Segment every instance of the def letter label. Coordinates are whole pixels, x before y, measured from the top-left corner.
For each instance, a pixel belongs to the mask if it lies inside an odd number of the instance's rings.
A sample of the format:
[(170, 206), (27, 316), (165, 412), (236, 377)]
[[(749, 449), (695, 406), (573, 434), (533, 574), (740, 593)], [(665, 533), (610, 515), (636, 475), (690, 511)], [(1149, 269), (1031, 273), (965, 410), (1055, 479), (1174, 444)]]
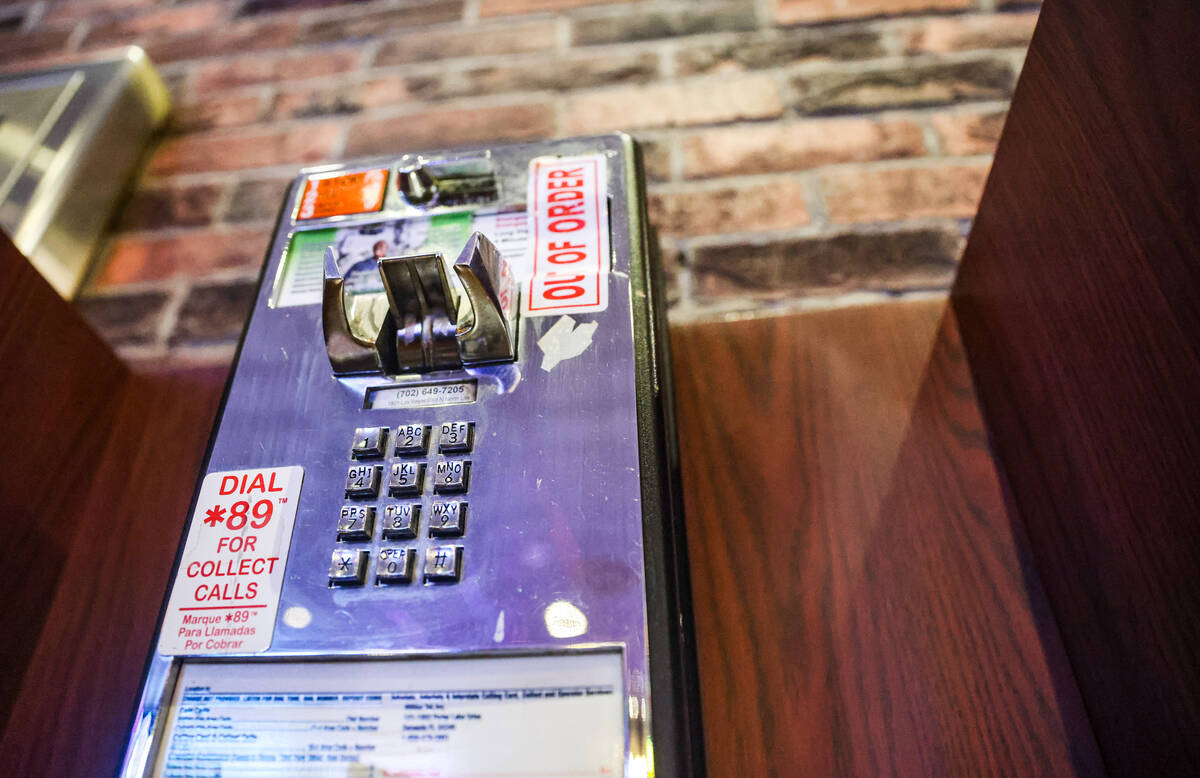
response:
[(189, 528), (161, 630), (158, 652), (167, 655), (203, 655), (262, 652), (270, 647), (304, 468), (294, 466), (210, 473), (204, 479)]
[(600, 312), (607, 308), (610, 264), (606, 182), (606, 162), (603, 154), (571, 157), (540, 157), (531, 161), (527, 204), (531, 241), (532, 277), (524, 281), (523, 316), (540, 316)]

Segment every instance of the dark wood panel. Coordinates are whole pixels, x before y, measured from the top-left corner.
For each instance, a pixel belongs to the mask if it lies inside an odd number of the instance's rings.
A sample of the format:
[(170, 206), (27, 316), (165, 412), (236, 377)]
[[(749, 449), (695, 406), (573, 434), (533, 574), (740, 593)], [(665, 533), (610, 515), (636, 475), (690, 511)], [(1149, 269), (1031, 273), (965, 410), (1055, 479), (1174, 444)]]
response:
[(58, 571), (63, 567), (77, 529), (70, 510), (90, 482), (91, 468), (105, 443), (119, 392), (127, 376), (126, 370), (103, 342), (0, 232), (0, 409), (0, 589), (4, 594), (0, 617), (0, 727), (6, 721), (15, 694), (57, 584)]
[(676, 328), (672, 337), (707, 749), (713, 775), (1096, 775), (1101, 768), (1051, 621), (1045, 618), (1037, 582), (1023, 563), (1020, 534), (1007, 515), (956, 331), (943, 300), (818, 312), (797, 316)]
[(96, 465), (91, 487), (78, 495), (68, 515), (56, 519), (74, 524), (75, 539), (59, 572), (59, 583), (0, 745), (0, 762), (7, 776), (112, 776), (122, 757), (153, 632), (226, 373), (223, 368), (159, 376), (135, 376), (123, 390), (113, 420), (114, 433)]
[(1044, 7), (954, 290), (955, 306), (999, 458), (1007, 475), (1107, 766), (1113, 775), (1200, 775), (1200, 351), (1200, 29), (1200, 5), (1179, 0), (1161, 2), (1052, 0)]

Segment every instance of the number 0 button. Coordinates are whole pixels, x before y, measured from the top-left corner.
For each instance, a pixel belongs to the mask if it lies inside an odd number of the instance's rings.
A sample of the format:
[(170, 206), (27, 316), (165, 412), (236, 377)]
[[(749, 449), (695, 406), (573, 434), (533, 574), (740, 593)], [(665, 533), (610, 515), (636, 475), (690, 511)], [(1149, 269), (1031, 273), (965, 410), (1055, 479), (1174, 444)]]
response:
[(415, 549), (407, 548), (392, 548), (386, 547), (380, 549), (376, 565), (376, 582), (379, 584), (410, 583), (413, 577), (413, 571), (415, 564)]
[(473, 440), (473, 422), (448, 422), (440, 425), (438, 446), (441, 453), (467, 453), (472, 450)]

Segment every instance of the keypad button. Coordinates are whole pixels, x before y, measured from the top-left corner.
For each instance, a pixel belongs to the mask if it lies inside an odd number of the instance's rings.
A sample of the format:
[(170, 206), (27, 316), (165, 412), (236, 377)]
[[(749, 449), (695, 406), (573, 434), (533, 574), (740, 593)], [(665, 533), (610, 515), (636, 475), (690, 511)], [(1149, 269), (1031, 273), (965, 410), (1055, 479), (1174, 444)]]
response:
[(458, 581), (461, 577), (462, 561), (462, 546), (433, 546), (426, 550), (424, 570), (424, 581), (433, 583)]
[(409, 462), (398, 462), (393, 464), (390, 473), (388, 485), (389, 493), (393, 496), (403, 496), (420, 495), (422, 488), (425, 465), (421, 463)]
[(459, 501), (432, 503), (429, 524), (429, 533), (431, 537), (458, 537), (464, 534), (467, 509), (467, 503)]
[(438, 448), (441, 453), (468, 453), (472, 451), (474, 422), (448, 422), (440, 425)]
[(434, 491), (440, 493), (459, 493), (466, 492), (468, 487), (469, 474), (471, 462), (467, 460), (441, 460), (436, 463), (435, 470)]
[(347, 549), (338, 549), (333, 552), (329, 574), (330, 583), (336, 585), (359, 585), (363, 583), (368, 562), (369, 553), (365, 550)]
[(379, 550), (376, 566), (376, 582), (380, 584), (409, 583), (413, 580), (413, 573), (415, 565), (416, 550), (412, 548), (396, 548), (384, 547)]
[(385, 506), (382, 532), (384, 539), (411, 539), (417, 537), (419, 516), (421, 507), (419, 504), (392, 504)]
[(337, 527), (337, 540), (349, 541), (370, 540), (374, 529), (376, 510), (373, 506), (350, 505), (342, 507)]
[(378, 465), (358, 465), (349, 468), (346, 479), (345, 496), (350, 497), (374, 497), (378, 496), (380, 485), (382, 468)]
[(366, 459), (381, 458), (386, 454), (387, 428), (383, 427), (362, 427), (355, 430), (352, 448), (352, 456), (357, 459)]
[(396, 431), (395, 442), (395, 455), (423, 455), (428, 451), (429, 426), (409, 424), (398, 427)]

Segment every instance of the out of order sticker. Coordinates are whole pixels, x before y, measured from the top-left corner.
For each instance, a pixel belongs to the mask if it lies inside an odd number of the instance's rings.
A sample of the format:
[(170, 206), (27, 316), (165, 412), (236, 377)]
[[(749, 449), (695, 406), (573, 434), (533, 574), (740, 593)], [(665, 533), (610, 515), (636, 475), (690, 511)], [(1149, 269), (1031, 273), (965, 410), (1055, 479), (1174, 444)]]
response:
[(180, 565), (174, 581), (160, 635), (158, 652), (167, 655), (202, 655), (262, 652), (270, 647), (303, 475), (302, 466), (212, 472), (205, 477), (189, 526)]

